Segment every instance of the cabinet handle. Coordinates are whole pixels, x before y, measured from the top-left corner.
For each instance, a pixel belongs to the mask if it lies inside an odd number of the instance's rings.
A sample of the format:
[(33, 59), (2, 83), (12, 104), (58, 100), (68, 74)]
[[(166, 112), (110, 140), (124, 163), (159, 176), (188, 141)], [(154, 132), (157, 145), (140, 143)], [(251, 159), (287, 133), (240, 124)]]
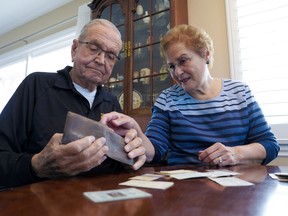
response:
[(128, 57), (130, 57), (131, 53), (131, 43), (132, 42), (128, 41), (127, 54)]

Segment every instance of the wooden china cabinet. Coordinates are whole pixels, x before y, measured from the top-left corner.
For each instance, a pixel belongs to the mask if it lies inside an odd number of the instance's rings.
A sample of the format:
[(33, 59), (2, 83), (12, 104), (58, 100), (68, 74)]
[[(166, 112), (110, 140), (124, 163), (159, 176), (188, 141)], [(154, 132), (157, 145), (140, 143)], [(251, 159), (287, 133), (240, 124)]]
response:
[(92, 19), (99, 18), (104, 18), (113, 22), (117, 27), (121, 33), (123, 42), (123, 48), (120, 54), (120, 59), (116, 64), (109, 80), (104, 86), (117, 97), (122, 107), (124, 113), (129, 115), (136, 119), (144, 131), (151, 116), (151, 108), (157, 97), (162, 91), (173, 84), (173, 81), (163, 66), (163, 61), (160, 55), (159, 43), (162, 36), (172, 27), (177, 24), (188, 23), (187, 0), (95, 0), (87, 6), (91, 7)]

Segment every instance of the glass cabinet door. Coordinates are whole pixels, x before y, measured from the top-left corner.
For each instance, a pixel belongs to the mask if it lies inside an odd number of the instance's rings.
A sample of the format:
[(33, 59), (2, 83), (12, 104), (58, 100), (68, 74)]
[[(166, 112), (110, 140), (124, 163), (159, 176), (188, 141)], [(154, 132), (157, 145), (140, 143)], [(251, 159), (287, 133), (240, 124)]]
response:
[(172, 84), (172, 80), (171, 78), (164, 69), (163, 65), (163, 61), (160, 55), (160, 51), (159, 44), (162, 36), (165, 35), (170, 28), (170, 0), (139, 0), (136, 6), (136, 10), (133, 15), (133, 53), (132, 84), (133, 100), (132, 113), (136, 113), (138, 109), (150, 109), (158, 96), (161, 92)]
[(121, 33), (123, 42), (123, 48), (120, 54), (120, 59), (115, 65), (109, 81), (103, 86), (117, 97), (125, 114), (136, 116), (150, 116), (152, 107), (156, 99), (163, 90), (169, 87), (173, 84), (173, 80), (164, 68), (164, 64), (160, 54), (160, 39), (166, 34), (170, 27), (180, 23), (187, 23), (188, 19), (187, 10), (187, 0), (95, 0), (89, 5), (92, 11), (92, 18), (102, 18), (110, 20), (114, 23)]

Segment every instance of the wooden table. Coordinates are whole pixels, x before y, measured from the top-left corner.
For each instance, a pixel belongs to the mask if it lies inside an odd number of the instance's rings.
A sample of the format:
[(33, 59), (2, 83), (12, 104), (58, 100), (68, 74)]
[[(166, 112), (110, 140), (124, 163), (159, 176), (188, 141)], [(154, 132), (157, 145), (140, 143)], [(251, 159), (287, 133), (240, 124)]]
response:
[(241, 215), (249, 216), (288, 215), (288, 182), (280, 182), (271, 178), (268, 173), (278, 172), (280, 167), (274, 166), (241, 165), (227, 168), (230, 170), (242, 173), (239, 178), (255, 183), (253, 186), (241, 187), (224, 187), (217, 184), (206, 178), (180, 180), (172, 179), (168, 179), (176, 184), (167, 190), (148, 189), (140, 188), (142, 190), (152, 194), (152, 198), (146, 198), (112, 202), (97, 204), (84, 197), (83, 192), (88, 191), (94, 191), (125, 188), (127, 187), (117, 185), (121, 182), (127, 181), (129, 177), (162, 170), (187, 169), (202, 171), (212, 167), (179, 166), (171, 167), (144, 167), (137, 171), (128, 171), (117, 174), (89, 177), (77, 177), (62, 179), (50, 180), (20, 187), (0, 192), (0, 216), (32, 215), (43, 216), (48, 215), (55, 216), (59, 215), (80, 216), (87, 216), (91, 215), (95, 216), (112, 215), (122, 216), (141, 215), (146, 216), (153, 215), (157, 216), (166, 215), (180, 216), (185, 215), (194, 216), (201, 215), (210, 216), (224, 215), (235, 216)]

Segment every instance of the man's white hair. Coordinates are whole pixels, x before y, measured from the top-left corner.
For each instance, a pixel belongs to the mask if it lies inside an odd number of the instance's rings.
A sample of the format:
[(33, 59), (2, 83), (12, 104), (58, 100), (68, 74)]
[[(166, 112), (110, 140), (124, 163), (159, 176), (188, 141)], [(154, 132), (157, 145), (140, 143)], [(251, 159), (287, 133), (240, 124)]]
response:
[(118, 38), (120, 47), (122, 47), (122, 43), (121, 34), (117, 28), (113, 23), (108, 20), (104, 19), (94, 19), (90, 21), (90, 22), (83, 26), (83, 28), (81, 30), (80, 34), (78, 38), (80, 40), (84, 40), (87, 34), (87, 31), (90, 27), (99, 25), (104, 26), (110, 28), (113, 30), (118, 34)]

